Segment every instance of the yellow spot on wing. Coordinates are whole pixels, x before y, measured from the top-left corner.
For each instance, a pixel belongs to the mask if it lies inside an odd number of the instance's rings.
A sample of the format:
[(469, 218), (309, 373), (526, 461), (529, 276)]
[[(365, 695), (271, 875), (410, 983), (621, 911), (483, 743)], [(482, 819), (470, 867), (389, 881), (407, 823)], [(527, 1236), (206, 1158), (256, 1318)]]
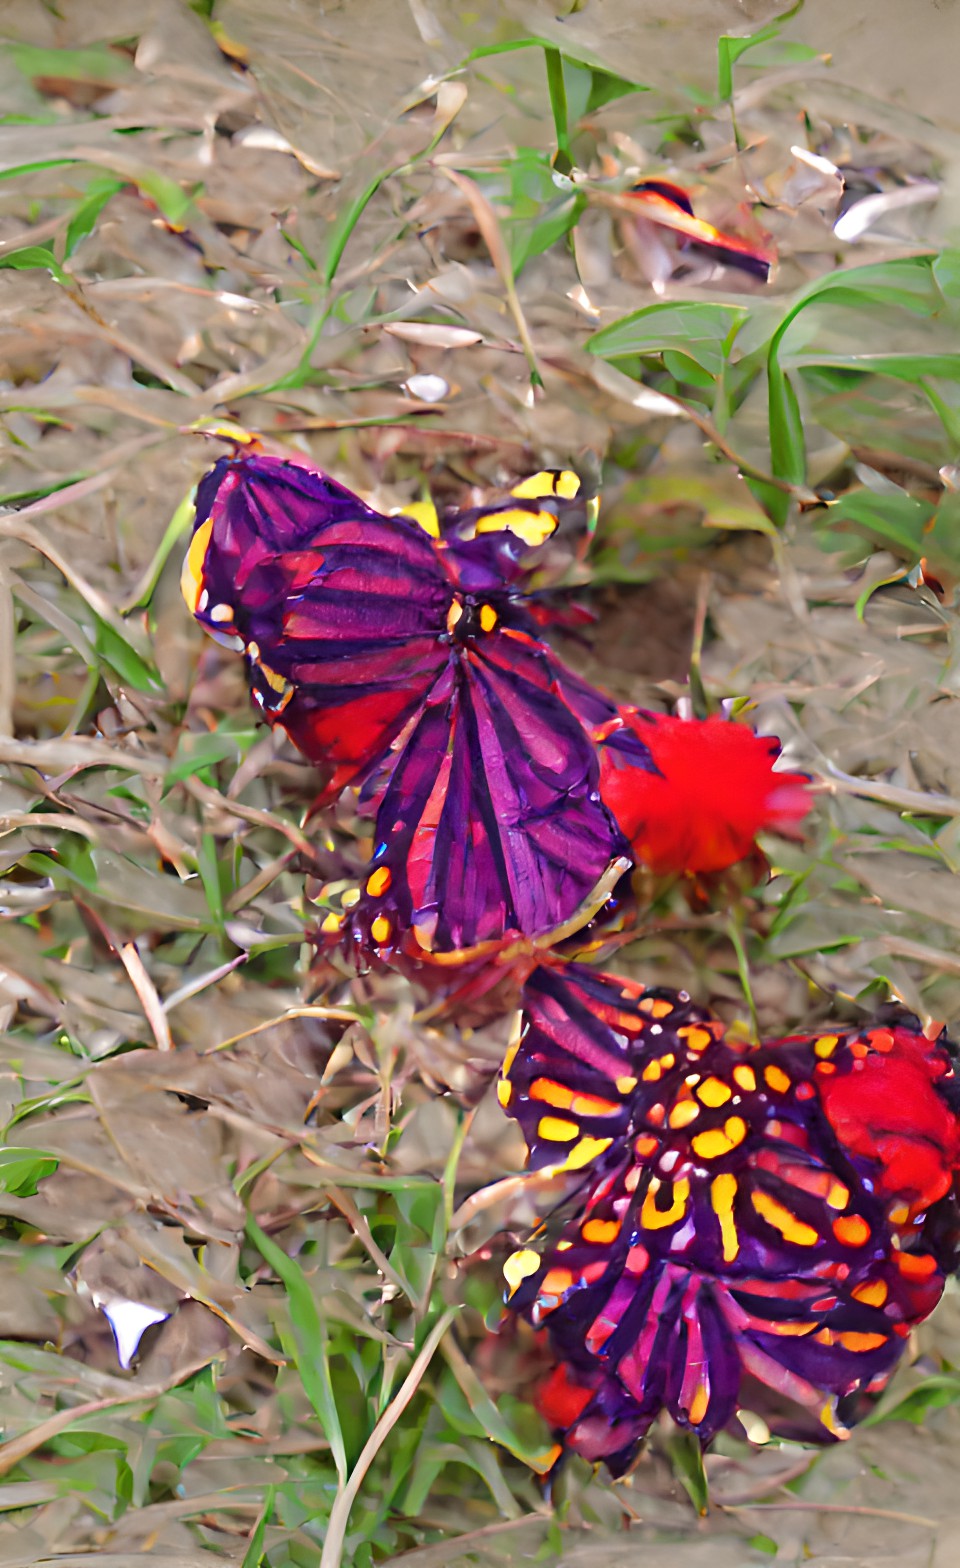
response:
[(580, 1115), (607, 1115), (620, 1112), (620, 1104), (591, 1095), (578, 1093), (569, 1087), (554, 1080), (542, 1077), (534, 1080), (528, 1091), (529, 1098), (549, 1104), (557, 1109), (571, 1110)]
[(477, 534), (504, 531), (509, 531), (533, 548), (544, 543), (557, 528), (557, 520), (553, 514), (544, 510), (530, 511), (520, 508), (509, 508), (498, 512), (494, 512), (481, 517), (476, 526)]
[(567, 1157), (560, 1166), (556, 1168), (558, 1172), (582, 1169), (607, 1149), (613, 1141), (611, 1137), (601, 1138), (588, 1137), (581, 1138), (570, 1151)]
[(722, 1173), (715, 1178), (711, 1185), (711, 1202), (720, 1224), (724, 1261), (729, 1263), (735, 1260), (739, 1252), (739, 1240), (733, 1213), (733, 1205), (738, 1186), (736, 1178), (732, 1173)]
[(496, 1089), (497, 1097), (500, 1104), (504, 1109), (508, 1106), (512, 1097), (512, 1086), (508, 1080), (502, 1078), (498, 1080)]
[(709, 1389), (702, 1381), (698, 1385), (688, 1411), (688, 1418), (691, 1425), (696, 1426), (700, 1424), (707, 1412), (709, 1404)]
[(683, 1039), (689, 1050), (699, 1052), (707, 1048), (713, 1041), (713, 1034), (708, 1030), (698, 1026), (687, 1026), (678, 1030), (679, 1037)]
[(446, 619), (446, 628), (448, 633), (452, 634), (456, 625), (463, 615), (463, 606), (454, 598), (449, 608)]
[(514, 1025), (505, 1055), (501, 1070), (504, 1077), (508, 1076), (516, 1056), (523, 1037), (523, 1019), (521, 1014), (517, 1014), (514, 1021)]
[(838, 1043), (838, 1037), (835, 1035), (822, 1037), (815, 1042), (814, 1049), (816, 1055), (821, 1058), (827, 1058), (832, 1054)]
[(627, 1075), (616, 1078), (616, 1089), (622, 1094), (628, 1094), (637, 1086), (637, 1080), (634, 1076)]
[(665, 1210), (658, 1209), (654, 1198), (662, 1183), (654, 1177), (651, 1181), (644, 1198), (640, 1216), (641, 1227), (650, 1230), (664, 1228), (677, 1223), (684, 1216), (690, 1192), (690, 1181), (683, 1177), (674, 1183), (671, 1206)]
[(808, 1246), (815, 1245), (820, 1238), (816, 1230), (800, 1220), (788, 1209), (770, 1195), (762, 1191), (754, 1191), (751, 1195), (752, 1204), (758, 1214), (782, 1234), (785, 1240), (797, 1245)]
[(752, 1067), (746, 1064), (739, 1064), (734, 1067), (732, 1076), (739, 1087), (748, 1093), (756, 1090), (757, 1084), (756, 1076)]
[(791, 1081), (788, 1075), (780, 1068), (774, 1065), (768, 1065), (764, 1071), (764, 1078), (768, 1086), (776, 1092), (783, 1093), (787, 1092), (791, 1086)]
[(851, 1200), (849, 1190), (840, 1181), (832, 1181), (826, 1195), (826, 1202), (832, 1209), (843, 1210)]
[(491, 632), (497, 624), (498, 618), (497, 612), (492, 605), (484, 604), (480, 610), (480, 621), (481, 629), (485, 632)]
[(512, 1294), (520, 1285), (524, 1279), (538, 1271), (541, 1264), (540, 1255), (531, 1249), (523, 1249), (514, 1253), (506, 1260), (503, 1270), (503, 1274)]
[(881, 1280), (866, 1282), (856, 1287), (852, 1292), (854, 1299), (871, 1306), (882, 1306), (886, 1302), (888, 1294), (888, 1288), (885, 1282)]
[(691, 1143), (695, 1154), (702, 1158), (711, 1159), (720, 1157), (730, 1152), (744, 1141), (747, 1131), (746, 1124), (742, 1118), (735, 1116), (728, 1118), (722, 1128), (713, 1128), (693, 1136)]
[(584, 1223), (581, 1229), (581, 1236), (585, 1242), (597, 1244), (608, 1244), (613, 1242), (619, 1234), (622, 1224), (616, 1220), (605, 1221), (598, 1219), (591, 1219)]
[(203, 566), (213, 527), (212, 518), (208, 518), (194, 533), (185, 558), (181, 574), (181, 589), (183, 597), (191, 613), (196, 614), (202, 587)]
[(540, 1119), (537, 1129), (537, 1136), (549, 1141), (566, 1142), (576, 1139), (579, 1129), (576, 1123), (559, 1117), (545, 1116)]
[(391, 922), (387, 917), (381, 914), (374, 919), (371, 925), (371, 936), (375, 943), (381, 944), (387, 941), (391, 932)]
[(389, 888), (392, 881), (392, 874), (390, 868), (386, 866), (382, 866), (374, 871), (367, 880), (366, 887), (366, 892), (373, 897), (381, 897)]
[(703, 1104), (711, 1108), (718, 1108), (727, 1102), (732, 1096), (732, 1092), (729, 1086), (716, 1077), (709, 1077), (696, 1089), (696, 1094)]
[(535, 499), (555, 495), (563, 499), (572, 499), (577, 495), (580, 487), (579, 477), (572, 470), (564, 470), (559, 472), (544, 470), (525, 478), (512, 488), (511, 494), (518, 499)]
[(699, 1114), (699, 1108), (693, 1100), (685, 1100), (679, 1102), (671, 1109), (668, 1120), (669, 1126), (673, 1129), (679, 1129), (688, 1125), (696, 1119)]
[(402, 509), (399, 515), (407, 517), (416, 522), (430, 537), (440, 538), (440, 531), (437, 510), (433, 502), (428, 500), (411, 503)]
[(333, 933), (337, 932), (342, 928), (344, 921), (343, 915), (331, 912), (326, 915), (321, 923), (321, 931), (325, 933)]

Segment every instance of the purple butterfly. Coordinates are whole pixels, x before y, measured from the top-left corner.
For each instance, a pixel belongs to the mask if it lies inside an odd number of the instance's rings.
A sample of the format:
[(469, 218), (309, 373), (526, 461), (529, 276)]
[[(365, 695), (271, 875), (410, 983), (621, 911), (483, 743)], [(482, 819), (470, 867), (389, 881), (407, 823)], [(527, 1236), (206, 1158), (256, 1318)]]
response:
[[(598, 763), (590, 731), (615, 716), (615, 705), (566, 668), (541, 637), (523, 585), (578, 482), (572, 473), (534, 476), (499, 506), (415, 520), (378, 513), (337, 483), (307, 465), (247, 448), (219, 461), (198, 487), (195, 531), (183, 572), (186, 603), (208, 632), (244, 653), (253, 696), (267, 722), (280, 724), (303, 753), (328, 773), (322, 804), (351, 782), (365, 782), (361, 808), (375, 815), (374, 854), (346, 933), (368, 950), (445, 955), (543, 935), (574, 922), (602, 879), (625, 855), (625, 841), (598, 796)], [(631, 756), (640, 769), (652, 766), (644, 743), (636, 741)]]

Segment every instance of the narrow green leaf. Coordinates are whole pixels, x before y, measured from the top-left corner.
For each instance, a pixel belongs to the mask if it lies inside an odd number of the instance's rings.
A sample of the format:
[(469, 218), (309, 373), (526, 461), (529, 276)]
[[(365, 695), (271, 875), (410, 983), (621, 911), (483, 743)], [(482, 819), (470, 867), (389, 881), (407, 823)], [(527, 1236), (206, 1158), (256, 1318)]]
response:
[(236, 766), (259, 734), (253, 729), (228, 731), (220, 729), (212, 732), (184, 732), (179, 738), (175, 755), (164, 777), (165, 791), (181, 780), (193, 776), (222, 761), (229, 760)]
[(130, 178), (140, 191), (151, 199), (167, 221), (175, 225), (180, 224), (192, 205), (196, 195), (202, 191), (202, 185), (198, 184), (190, 191), (186, 191), (175, 181), (148, 167), (143, 167), (131, 173)]
[(557, 153), (553, 163), (560, 173), (569, 173), (573, 166), (570, 150), (568, 115), (562, 56), (558, 48), (545, 46), (544, 53), (548, 88), (557, 142)]
[(98, 176), (90, 182), (85, 196), (75, 210), (68, 225), (65, 242), (65, 258), (69, 258), (74, 252), (81, 239), (93, 230), (100, 214), (112, 197), (123, 188), (123, 181), (111, 176)]
[(178, 506), (166, 529), (154, 555), (134, 589), (130, 599), (121, 608), (123, 615), (137, 608), (144, 608), (149, 604), (166, 562), (175, 544), (192, 526), (196, 513), (196, 486), (193, 486)]
[(396, 172), (394, 167), (378, 172), (364, 190), (337, 219), (331, 231), (323, 277), (324, 283), (328, 286), (332, 283), (340, 264), (345, 248), (365, 209), (386, 179)]
[(251, 1215), (245, 1224), (248, 1235), (286, 1288), (297, 1355), (296, 1363), (304, 1388), (330, 1446), (341, 1484), (346, 1483), (348, 1468), (344, 1441), (332, 1386), (328, 1357), (328, 1331), (325, 1317), (321, 1314), (306, 1278), (298, 1263), (287, 1255), (259, 1226)]
[(97, 651), (126, 684), (138, 691), (155, 694), (163, 690), (159, 676), (150, 668), (127, 640), (112, 626), (93, 612), (95, 627), (94, 645)]
[(927, 525), (934, 513), (933, 505), (904, 493), (876, 493), (870, 490), (861, 489), (847, 493), (830, 506), (818, 527), (826, 535), (853, 530), (905, 554), (912, 562), (924, 553), (924, 539)]
[(225, 903), (221, 878), (221, 863), (215, 840), (212, 834), (204, 833), (201, 837), (197, 861), (197, 867), (210, 915), (218, 930), (223, 932), (225, 924)]
[(62, 286), (69, 287), (73, 286), (73, 281), (56, 260), (51, 250), (43, 246), (29, 246), (0, 255), (0, 268), (20, 270), (46, 270)]
[(806, 472), (806, 458), (804, 432), (795, 390), (790, 379), (774, 361), (769, 368), (768, 411), (771, 468), (774, 475), (792, 484), (803, 484)]
[(723, 34), (718, 41), (718, 97), (729, 102), (733, 95), (733, 65), (748, 51), (777, 37), (782, 25), (801, 9), (804, 0), (795, 0), (794, 4), (786, 11), (752, 34), (741, 36)]
[(109, 83), (132, 73), (134, 64), (130, 58), (104, 45), (75, 49), (44, 48), (24, 43), (17, 43), (10, 49), (15, 66), (26, 78), (50, 77), (55, 79)]
[(695, 1435), (690, 1432), (678, 1432), (667, 1440), (667, 1449), (674, 1474), (686, 1490), (701, 1518), (709, 1512), (709, 1493), (701, 1446)]
[(241, 1562), (241, 1568), (261, 1568), (264, 1558), (264, 1541), (267, 1524), (273, 1511), (276, 1492), (275, 1486), (269, 1486), (266, 1491), (263, 1506)]

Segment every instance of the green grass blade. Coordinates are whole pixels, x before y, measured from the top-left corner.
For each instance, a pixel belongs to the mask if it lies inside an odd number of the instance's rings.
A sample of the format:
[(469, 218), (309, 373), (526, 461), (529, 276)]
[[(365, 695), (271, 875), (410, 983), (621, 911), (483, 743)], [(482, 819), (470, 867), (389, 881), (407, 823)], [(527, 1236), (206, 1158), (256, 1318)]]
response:
[(573, 166), (571, 155), (566, 92), (563, 69), (563, 58), (558, 48), (546, 47), (544, 51), (548, 88), (557, 142), (557, 153), (553, 164), (560, 173), (569, 173)]
[(259, 1226), (251, 1215), (246, 1222), (247, 1233), (286, 1288), (296, 1349), (296, 1366), (308, 1397), (330, 1446), (341, 1484), (346, 1484), (348, 1470), (344, 1440), (333, 1391), (327, 1354), (328, 1335), (325, 1318), (321, 1313), (305, 1276), (298, 1263), (287, 1255)]

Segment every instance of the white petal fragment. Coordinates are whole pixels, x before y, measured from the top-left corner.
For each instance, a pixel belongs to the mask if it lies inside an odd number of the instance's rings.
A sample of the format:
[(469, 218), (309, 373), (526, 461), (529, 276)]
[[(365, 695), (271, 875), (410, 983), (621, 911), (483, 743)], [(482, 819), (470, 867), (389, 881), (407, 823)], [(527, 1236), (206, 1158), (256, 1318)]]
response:
[(116, 1297), (102, 1303), (101, 1309), (108, 1320), (114, 1335), (119, 1363), (125, 1369), (129, 1369), (144, 1332), (154, 1324), (165, 1320), (170, 1317), (170, 1312), (157, 1309), (138, 1302)]

